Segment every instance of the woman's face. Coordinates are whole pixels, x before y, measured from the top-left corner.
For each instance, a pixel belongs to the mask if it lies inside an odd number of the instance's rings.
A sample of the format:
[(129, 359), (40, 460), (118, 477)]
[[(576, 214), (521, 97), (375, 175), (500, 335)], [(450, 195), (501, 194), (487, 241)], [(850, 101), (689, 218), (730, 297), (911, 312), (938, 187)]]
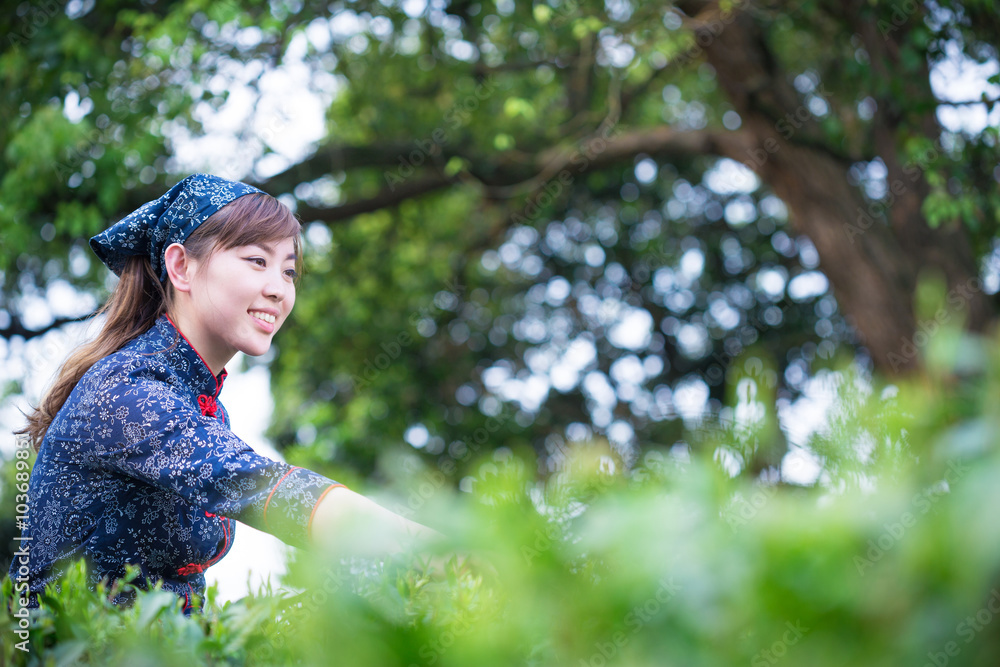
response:
[(295, 251), (293, 238), (289, 237), (280, 241), (257, 244), (216, 251), (203, 262), (195, 262), (191, 291), (192, 322), (197, 332), (192, 341), (210, 366), (221, 368), (238, 350), (254, 357), (267, 353), (274, 333), (283, 325), (295, 302)]

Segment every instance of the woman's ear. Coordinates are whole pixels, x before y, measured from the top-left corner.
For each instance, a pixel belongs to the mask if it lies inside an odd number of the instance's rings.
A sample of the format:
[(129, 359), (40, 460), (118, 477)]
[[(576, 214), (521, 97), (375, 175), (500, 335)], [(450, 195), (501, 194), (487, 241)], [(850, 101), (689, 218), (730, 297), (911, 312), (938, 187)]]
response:
[(167, 271), (168, 279), (175, 289), (180, 292), (190, 292), (192, 279), (195, 268), (194, 263), (188, 255), (184, 246), (178, 243), (173, 243), (165, 249), (164, 261)]

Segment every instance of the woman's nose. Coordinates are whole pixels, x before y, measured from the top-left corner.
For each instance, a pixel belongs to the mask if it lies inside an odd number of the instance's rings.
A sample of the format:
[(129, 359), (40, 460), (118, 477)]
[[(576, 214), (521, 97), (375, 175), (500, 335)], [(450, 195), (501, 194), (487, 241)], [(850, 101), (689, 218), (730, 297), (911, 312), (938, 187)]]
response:
[(280, 272), (276, 274), (270, 273), (264, 287), (264, 295), (279, 301), (284, 300), (287, 296), (288, 290), (293, 288)]

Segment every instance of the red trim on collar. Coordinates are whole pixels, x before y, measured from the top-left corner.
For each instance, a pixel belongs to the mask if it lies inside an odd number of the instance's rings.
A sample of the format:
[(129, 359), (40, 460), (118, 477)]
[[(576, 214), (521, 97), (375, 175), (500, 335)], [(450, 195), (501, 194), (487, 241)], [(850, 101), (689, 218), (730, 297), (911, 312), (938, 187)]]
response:
[(167, 313), (163, 315), (178, 333), (188, 344), (205, 366), (216, 383), (216, 390), (211, 398), (213, 404), (218, 395), (221, 390), (223, 382), (228, 375), (227, 371), (224, 367), (217, 378), (210, 367), (194, 346), (173, 321)]

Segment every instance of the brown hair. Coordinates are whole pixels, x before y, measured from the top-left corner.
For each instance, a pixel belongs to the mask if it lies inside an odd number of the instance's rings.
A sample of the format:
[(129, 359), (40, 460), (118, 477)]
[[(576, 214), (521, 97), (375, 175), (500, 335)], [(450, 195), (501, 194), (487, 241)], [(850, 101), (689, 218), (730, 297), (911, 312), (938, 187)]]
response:
[[(160, 316), (171, 311), (173, 304), (173, 288), (168, 279), (162, 284), (153, 271), (148, 257), (144, 255), (129, 258), (109, 299), (94, 315), (106, 314), (106, 319), (98, 337), (76, 350), (62, 366), (53, 384), (40, 403), (28, 417), (28, 424), (16, 433), (29, 435), (35, 450), (39, 450), (46, 431), (80, 379), (97, 361), (119, 350), (132, 340), (150, 329)], [(237, 198), (204, 221), (183, 243), (187, 254), (196, 260), (202, 260), (216, 251), (257, 243), (278, 241), (289, 237), (293, 238), (297, 265), (301, 260), (300, 224), (291, 211), (276, 199), (264, 193), (255, 193)]]

